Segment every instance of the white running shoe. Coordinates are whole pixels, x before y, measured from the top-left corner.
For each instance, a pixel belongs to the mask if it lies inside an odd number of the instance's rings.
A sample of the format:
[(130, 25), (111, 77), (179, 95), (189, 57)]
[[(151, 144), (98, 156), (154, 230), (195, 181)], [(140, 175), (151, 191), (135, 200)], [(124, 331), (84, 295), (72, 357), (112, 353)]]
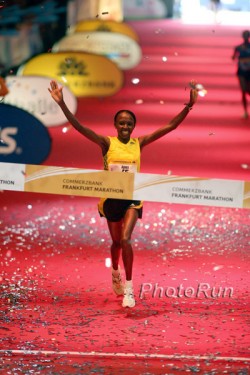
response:
[(125, 288), (124, 291), (124, 296), (122, 306), (125, 307), (129, 307), (131, 308), (135, 306), (135, 302), (133, 288)]
[(120, 271), (120, 267), (118, 267), (118, 270), (113, 270), (112, 268), (112, 288), (116, 295), (123, 295), (124, 293), (124, 289), (121, 277)]

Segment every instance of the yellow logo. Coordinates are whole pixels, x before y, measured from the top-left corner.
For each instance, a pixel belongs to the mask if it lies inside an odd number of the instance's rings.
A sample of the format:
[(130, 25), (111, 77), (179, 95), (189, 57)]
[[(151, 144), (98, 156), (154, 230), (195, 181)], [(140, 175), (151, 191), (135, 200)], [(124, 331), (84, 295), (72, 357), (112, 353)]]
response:
[(76, 61), (78, 60), (74, 57), (70, 58), (65, 59), (60, 65), (58, 74), (64, 77), (69, 75), (72, 76), (77, 75), (84, 76), (88, 76), (89, 74), (87, 71), (87, 66), (85, 62), (83, 61)]
[(62, 83), (69, 88), (72, 93), (78, 97), (84, 97), (89, 96), (93, 97), (106, 96), (110, 96), (118, 92), (122, 87), (124, 78), (123, 73), (114, 62), (103, 56), (93, 55), (80, 52), (66, 52), (62, 53), (48, 53), (39, 55), (33, 58), (25, 64), (18, 70), (17, 75), (30, 75), (50, 77)]

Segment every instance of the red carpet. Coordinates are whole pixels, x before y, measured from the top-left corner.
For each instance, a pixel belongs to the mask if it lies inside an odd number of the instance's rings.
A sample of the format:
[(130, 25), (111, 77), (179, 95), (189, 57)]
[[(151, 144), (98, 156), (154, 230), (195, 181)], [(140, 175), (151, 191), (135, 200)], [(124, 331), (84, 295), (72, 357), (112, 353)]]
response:
[[(250, 238), (249, 234), (250, 210), (145, 203), (143, 220), (138, 223), (133, 236), (135, 254), (134, 281), (137, 303), (135, 308), (129, 310), (121, 308), (121, 299), (115, 297), (111, 289), (110, 269), (105, 266), (105, 259), (109, 257), (110, 242), (105, 221), (99, 218), (96, 209), (96, 199), (9, 192), (2, 192), (0, 196), (1, 252), (0, 346), (2, 361), (1, 370), (5, 374), (171, 374), (195, 373), (208, 374), (248, 374), (250, 366), (249, 343), (249, 258)], [(188, 98), (188, 82), (194, 77), (208, 89), (207, 97), (202, 98), (179, 129), (144, 151), (141, 171), (173, 174), (249, 180), (249, 146), (250, 122), (240, 119), (242, 112), (234, 65), (230, 59), (233, 46), (238, 43), (241, 28), (216, 26), (184, 26), (176, 21), (133, 22), (140, 37), (143, 51), (142, 63), (133, 71), (126, 72), (125, 86), (115, 97), (102, 99), (83, 99), (79, 101), (78, 118), (103, 134), (112, 133), (112, 115), (118, 109), (126, 107), (135, 111), (138, 117), (137, 136), (162, 125), (181, 109)], [(46, 164), (102, 169), (99, 150), (71, 129), (65, 134), (60, 127), (51, 129), (53, 148)], [(140, 85), (134, 86), (131, 82), (132, 77), (140, 77)], [(168, 62), (162, 62), (162, 56), (168, 56)], [(143, 100), (143, 104), (134, 104), (137, 99)], [(142, 294), (142, 288), (151, 290)]]

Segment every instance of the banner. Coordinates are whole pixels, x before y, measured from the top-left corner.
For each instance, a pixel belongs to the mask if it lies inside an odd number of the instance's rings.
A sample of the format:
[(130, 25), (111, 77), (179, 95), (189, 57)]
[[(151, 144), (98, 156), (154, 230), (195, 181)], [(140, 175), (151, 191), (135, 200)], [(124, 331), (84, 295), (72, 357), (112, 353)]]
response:
[[(34, 76), (6, 76), (6, 84), (9, 91), (7, 95), (4, 98), (4, 104), (9, 104), (22, 109), (30, 113), (42, 122), (47, 127), (62, 125), (68, 121), (58, 105), (52, 100), (50, 95), (48, 95), (48, 88), (50, 85), (51, 78)], [(75, 114), (77, 110), (77, 99), (65, 85), (63, 93), (64, 97), (71, 112)]]
[(96, 19), (94, 20), (88, 20), (82, 21), (78, 23), (74, 26), (69, 28), (67, 31), (68, 31), (68, 35), (79, 32), (86, 32), (91, 31), (100, 32), (102, 31), (119, 33), (127, 36), (131, 38), (137, 42), (139, 42), (139, 36), (129, 24), (123, 22), (109, 21), (108, 21)]
[(129, 199), (180, 204), (186, 204), (208, 206), (213, 206), (235, 208), (250, 208), (250, 181), (211, 179), (194, 177), (174, 176), (153, 174), (114, 172), (74, 168), (34, 165), (6, 163), (0, 163), (0, 190), (8, 190), (39, 193), (48, 193), (53, 194), (86, 196), (91, 197), (125, 199)]
[(0, 103), (0, 162), (9, 163), (25, 163), (40, 164), (44, 162), (49, 154), (51, 149), (51, 138), (47, 129), (42, 122), (30, 113), (20, 108), (7, 104)]
[(52, 78), (68, 87), (71, 92), (77, 97), (83, 97), (87, 96), (94, 97), (103, 97), (113, 95), (119, 91), (123, 85), (124, 77), (123, 73), (113, 61), (103, 56), (93, 55), (81, 52), (69, 52), (53, 53), (44, 53), (34, 57), (28, 61), (18, 69), (17, 74), (19, 76), (36, 76)]
[(123, 70), (131, 69), (135, 67), (140, 63), (142, 54), (139, 44), (133, 39), (123, 34), (106, 31), (85, 31), (65, 36), (55, 44), (53, 45), (52, 50), (53, 53), (62, 52), (68, 52), (72, 51), (83, 52), (96, 55), (104, 56), (116, 63), (119, 68)]

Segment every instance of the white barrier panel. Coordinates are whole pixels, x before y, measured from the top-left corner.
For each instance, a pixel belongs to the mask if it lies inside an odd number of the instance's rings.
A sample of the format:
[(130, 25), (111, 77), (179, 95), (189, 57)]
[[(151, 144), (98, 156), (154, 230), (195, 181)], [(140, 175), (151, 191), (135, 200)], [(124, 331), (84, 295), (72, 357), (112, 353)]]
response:
[(110, 172), (104, 171), (62, 167), (55, 167), (49, 166), (6, 163), (0, 163), (0, 190), (11, 190), (27, 192), (44, 193), (67, 195), (74, 195), (105, 198), (130, 199), (180, 204), (184, 204), (238, 208), (250, 208), (250, 181), (211, 179), (192, 177), (160, 175), (156, 174)]
[(64, 37), (52, 46), (52, 52), (56, 53), (61, 52), (68, 52), (72, 51), (89, 53), (103, 56), (116, 63), (119, 68), (123, 70), (131, 69), (137, 66), (140, 62), (142, 53), (139, 43), (130, 37), (117, 32), (101, 31), (85, 31), (79, 32)]
[[(6, 76), (6, 82), (9, 92), (4, 99), (4, 104), (8, 104), (15, 106), (31, 113), (43, 123), (46, 127), (62, 125), (67, 122), (67, 120), (60, 108), (51, 98), (48, 94), (48, 88), (50, 85), (51, 78), (34, 76)], [(64, 88), (64, 97), (71, 112), (75, 114), (77, 110), (77, 99), (65, 85)]]

